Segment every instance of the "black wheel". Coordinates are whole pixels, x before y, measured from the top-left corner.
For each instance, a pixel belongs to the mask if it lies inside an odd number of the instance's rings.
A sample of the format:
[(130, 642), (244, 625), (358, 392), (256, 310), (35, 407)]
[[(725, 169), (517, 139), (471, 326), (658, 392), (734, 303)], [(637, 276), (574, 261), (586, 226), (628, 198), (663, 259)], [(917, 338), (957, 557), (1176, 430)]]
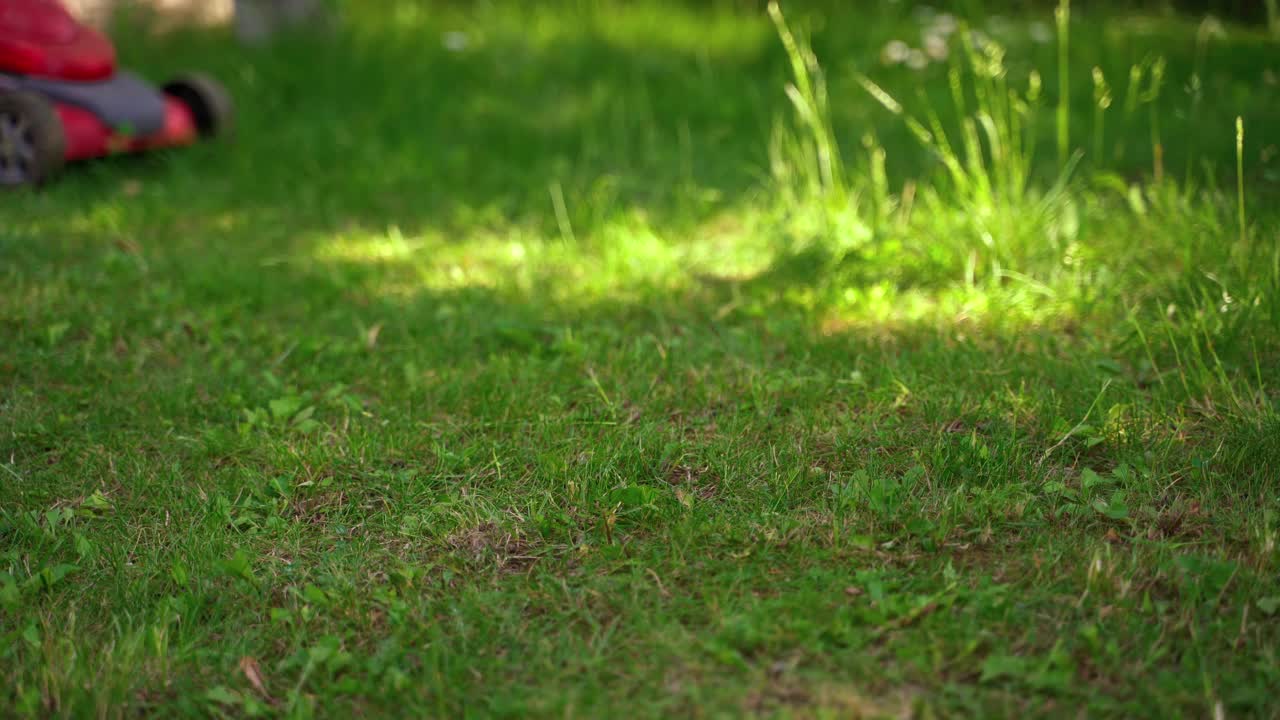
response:
[(51, 103), (42, 97), (28, 92), (0, 92), (0, 187), (37, 186), (48, 180), (60, 170), (64, 162), (65, 136), (59, 116)]
[(177, 77), (162, 87), (165, 93), (183, 102), (191, 111), (201, 136), (212, 137), (230, 134), (233, 128), (234, 118), (234, 107), (231, 97), (222, 85), (215, 80), (203, 74), (193, 73)]

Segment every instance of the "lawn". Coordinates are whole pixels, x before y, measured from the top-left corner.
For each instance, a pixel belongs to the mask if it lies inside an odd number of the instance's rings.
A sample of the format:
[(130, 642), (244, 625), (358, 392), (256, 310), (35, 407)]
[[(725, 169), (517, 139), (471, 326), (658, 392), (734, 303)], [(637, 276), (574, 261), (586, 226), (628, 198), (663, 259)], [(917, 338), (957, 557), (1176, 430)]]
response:
[(1275, 41), (1261, 28), (1080, 7), (1058, 24), (1051, 9), (968, 16), (969, 26), (898, 3), (789, 3), (775, 19), (754, 4), (659, 1), (432, 3), (351, 3), (341, 29), (246, 50), (223, 31), (119, 32), (122, 60), (153, 78), (195, 67), (223, 78), (241, 107), (235, 141), (76, 167), (46, 189), (0, 197), (0, 716), (826, 717), (973, 716), (1275, 717), (1280, 704), (1280, 71)]

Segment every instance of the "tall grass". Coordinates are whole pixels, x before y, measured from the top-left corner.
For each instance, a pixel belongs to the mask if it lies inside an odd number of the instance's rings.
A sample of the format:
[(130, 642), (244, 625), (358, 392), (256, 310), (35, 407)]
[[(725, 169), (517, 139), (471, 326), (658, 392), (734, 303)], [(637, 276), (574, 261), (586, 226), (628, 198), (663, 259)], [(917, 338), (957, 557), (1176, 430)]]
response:
[[(1245, 199), (1243, 118), (1236, 124), (1236, 207), (1207, 191), (1199, 195), (1186, 179), (1180, 187), (1165, 182), (1160, 103), (1168, 67), (1163, 57), (1148, 57), (1130, 67), (1119, 113), (1108, 133), (1108, 118), (1117, 96), (1100, 67), (1093, 68), (1093, 121), (1091, 177), (1076, 177), (1082, 151), (1071, 146), (1068, 55), (1070, 4), (1065, 0), (1057, 7), (1059, 67), (1057, 107), (1045, 108), (1040, 75), (1033, 70), (1015, 84), (1005, 67), (1005, 51), (997, 42), (974, 42), (972, 33), (962, 32), (962, 52), (953, 53), (948, 75), (950, 103), (914, 108), (865, 74), (855, 76), (864, 91), (901, 123), (940, 171), (908, 183), (899, 197), (891, 191), (887, 167), (895, 161), (871, 130), (863, 134), (863, 154), (851, 160), (842, 156), (822, 67), (804, 35), (793, 32), (776, 1), (768, 9), (790, 60), (791, 82), (787, 88), (795, 118), (776, 127), (771, 155), (774, 179), (793, 216), (817, 217), (835, 258), (855, 248), (883, 283), (915, 273), (912, 282), (957, 283), (979, 292), (998, 291), (1011, 282), (1028, 288), (1027, 297), (1063, 300), (1082, 315), (1094, 312), (1100, 303), (1126, 304), (1116, 284), (1138, 284), (1150, 305), (1146, 322), (1168, 331), (1152, 340), (1173, 357), (1168, 363), (1180, 375), (1188, 399), (1223, 389), (1241, 418), (1260, 409), (1261, 381), (1232, 386), (1242, 358), (1254, 352), (1241, 344), (1259, 311), (1280, 317), (1280, 304), (1270, 297), (1280, 288), (1280, 247), (1267, 268), (1255, 262), (1261, 244), (1250, 244)], [(1151, 145), (1151, 183), (1132, 183), (1111, 170), (1127, 154), (1126, 138), (1145, 137)], [(1057, 145), (1057, 175), (1049, 183), (1037, 177), (1036, 146), (1046, 130)], [(1231, 244), (1206, 241), (1206, 232), (1237, 224), (1243, 267), (1232, 261)], [(1099, 216), (1106, 229), (1081, 230), (1085, 211)], [(857, 281), (833, 271), (826, 282), (841, 288)], [(1196, 74), (1204, 73), (1203, 48), (1209, 31), (1202, 27)]]
[[(774, 179), (782, 193), (791, 199), (810, 198), (824, 209), (828, 226), (865, 238), (878, 238), (888, 243), (871, 251), (882, 252), (891, 245), (903, 253), (902, 264), (928, 256), (935, 272), (962, 272), (970, 283), (981, 277), (996, 279), (1019, 268), (1027, 257), (1043, 253), (1045, 237), (1060, 235), (1052, 227), (1065, 213), (1068, 181), (1082, 153), (1068, 152), (1057, 180), (1045, 191), (1032, 182), (1043, 92), (1039, 73), (1032, 72), (1024, 84), (1011, 83), (1005, 64), (1005, 49), (995, 41), (975, 40), (970, 33), (962, 33), (963, 45), (948, 73), (951, 107), (927, 107), (919, 114), (908, 112), (903, 103), (866, 75), (856, 77), (866, 92), (905, 124), (914, 139), (944, 169), (941, 175), (918, 186), (919, 201), (930, 211), (913, 227), (910, 214), (893, 211), (908, 203), (890, 193), (885, 165), (891, 160), (872, 132), (865, 135), (865, 172), (847, 173), (831, 117), (824, 73), (807, 40), (792, 30), (777, 3), (770, 3), (769, 11), (789, 58), (792, 79), (787, 89), (797, 122), (776, 128), (771, 155)], [(945, 113), (959, 117), (959, 125), (951, 128), (943, 119)], [(858, 206), (858, 198), (871, 197), (868, 207)]]
[(1239, 237), (1242, 248), (1247, 245), (1247, 224), (1245, 198), (1244, 163), (1244, 146), (1245, 134), (1243, 117), (1237, 117), (1236, 124), (1236, 161)]
[(1092, 74), (1094, 83), (1094, 105), (1095, 119), (1093, 133), (1093, 162), (1097, 165), (1104, 162), (1105, 134), (1106, 114), (1112, 104), (1112, 92), (1101, 67), (1094, 66)]
[(1161, 129), (1162, 110), (1157, 105), (1163, 89), (1167, 64), (1163, 57), (1159, 57), (1152, 62), (1149, 73), (1150, 85), (1142, 98), (1148, 107), (1148, 120), (1150, 131), (1150, 142), (1152, 150), (1154, 180), (1158, 184), (1162, 182), (1164, 178), (1163, 143)]
[(1058, 58), (1059, 98), (1057, 114), (1057, 143), (1059, 167), (1065, 168), (1070, 151), (1070, 61), (1069, 50), (1070, 28), (1070, 0), (1060, 0), (1055, 15), (1058, 44)]
[[(866, 180), (859, 181), (857, 188), (852, 188), (846, 175), (844, 157), (836, 137), (825, 74), (805, 34), (792, 29), (777, 2), (770, 2), (768, 12), (789, 59), (791, 79), (785, 90), (797, 120), (797, 124), (776, 123), (770, 145), (771, 173), (799, 235), (819, 239), (820, 247), (813, 248), (832, 255), (837, 259), (847, 253), (863, 249), (872, 232), (858, 207), (858, 196), (865, 188)], [(883, 185), (883, 162), (881, 158), (880, 173), (872, 172), (872, 185), (881, 189), (872, 196), (878, 198), (884, 212), (887, 192)], [(806, 248), (794, 247), (790, 251), (802, 251)]]
[(787, 24), (778, 3), (770, 2), (768, 9), (791, 64), (793, 82), (786, 87), (786, 92), (812, 144), (817, 186), (822, 195), (843, 198), (845, 187), (842, 157), (832, 125), (828, 93), (823, 71), (808, 41), (795, 35)]

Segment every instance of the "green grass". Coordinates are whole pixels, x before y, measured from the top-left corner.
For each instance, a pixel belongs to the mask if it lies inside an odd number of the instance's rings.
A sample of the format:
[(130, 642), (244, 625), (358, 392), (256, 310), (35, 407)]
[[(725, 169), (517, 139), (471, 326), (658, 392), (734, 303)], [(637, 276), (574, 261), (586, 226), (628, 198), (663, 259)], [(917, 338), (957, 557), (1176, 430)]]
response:
[[(919, 44), (920, 20), (899, 3), (864, 12), (786, 10), (777, 27), (761, 8), (645, 2), (369, 5), (334, 35), (244, 51), (216, 31), (125, 38), (123, 60), (154, 77), (195, 66), (226, 79), (242, 107), (237, 141), (77, 167), (45, 191), (0, 196), (0, 715), (34, 716), (796, 716), (1275, 716), (1280, 675), (1280, 248), (1277, 244), (1280, 105), (1270, 35), (1238, 26), (1208, 37), (1196, 20), (1071, 9), (1067, 112), (1074, 160), (1061, 165), (1053, 12), (974, 21), (1001, 46), (978, 45), (919, 71), (879, 61), (889, 39)], [(1100, 109), (1096, 66), (1116, 101)], [(469, 40), (459, 53), (440, 42), (456, 30)], [(1237, 116), (1246, 134), (1237, 166)]]

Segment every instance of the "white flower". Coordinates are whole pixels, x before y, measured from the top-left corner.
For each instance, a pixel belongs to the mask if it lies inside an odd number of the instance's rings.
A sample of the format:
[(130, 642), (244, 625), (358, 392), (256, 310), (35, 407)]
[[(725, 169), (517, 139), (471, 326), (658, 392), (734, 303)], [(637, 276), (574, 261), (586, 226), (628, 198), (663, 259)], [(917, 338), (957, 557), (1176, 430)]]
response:
[(917, 71), (925, 69), (929, 65), (929, 60), (924, 52), (918, 49), (912, 49), (906, 61), (906, 65), (911, 69)]
[(949, 47), (947, 41), (943, 36), (935, 34), (929, 34), (924, 37), (924, 51), (930, 59), (940, 62), (946, 60), (949, 55)]
[(945, 35), (949, 35), (955, 32), (958, 28), (958, 22), (954, 15), (947, 13), (939, 14), (933, 21), (932, 28), (935, 32)]
[(1210, 15), (1203, 20), (1198, 30), (1198, 36), (1208, 38), (1224, 38), (1228, 37), (1225, 27), (1222, 22), (1215, 17)]
[(451, 31), (443, 34), (442, 39), (442, 44), (445, 49), (451, 52), (461, 52), (465, 50), (469, 47), (470, 41), (468, 36), (465, 32), (457, 31)]
[(900, 40), (893, 40), (884, 47), (881, 54), (881, 60), (884, 64), (891, 65), (897, 65), (905, 62), (909, 59), (911, 51), (910, 47), (904, 42)]

